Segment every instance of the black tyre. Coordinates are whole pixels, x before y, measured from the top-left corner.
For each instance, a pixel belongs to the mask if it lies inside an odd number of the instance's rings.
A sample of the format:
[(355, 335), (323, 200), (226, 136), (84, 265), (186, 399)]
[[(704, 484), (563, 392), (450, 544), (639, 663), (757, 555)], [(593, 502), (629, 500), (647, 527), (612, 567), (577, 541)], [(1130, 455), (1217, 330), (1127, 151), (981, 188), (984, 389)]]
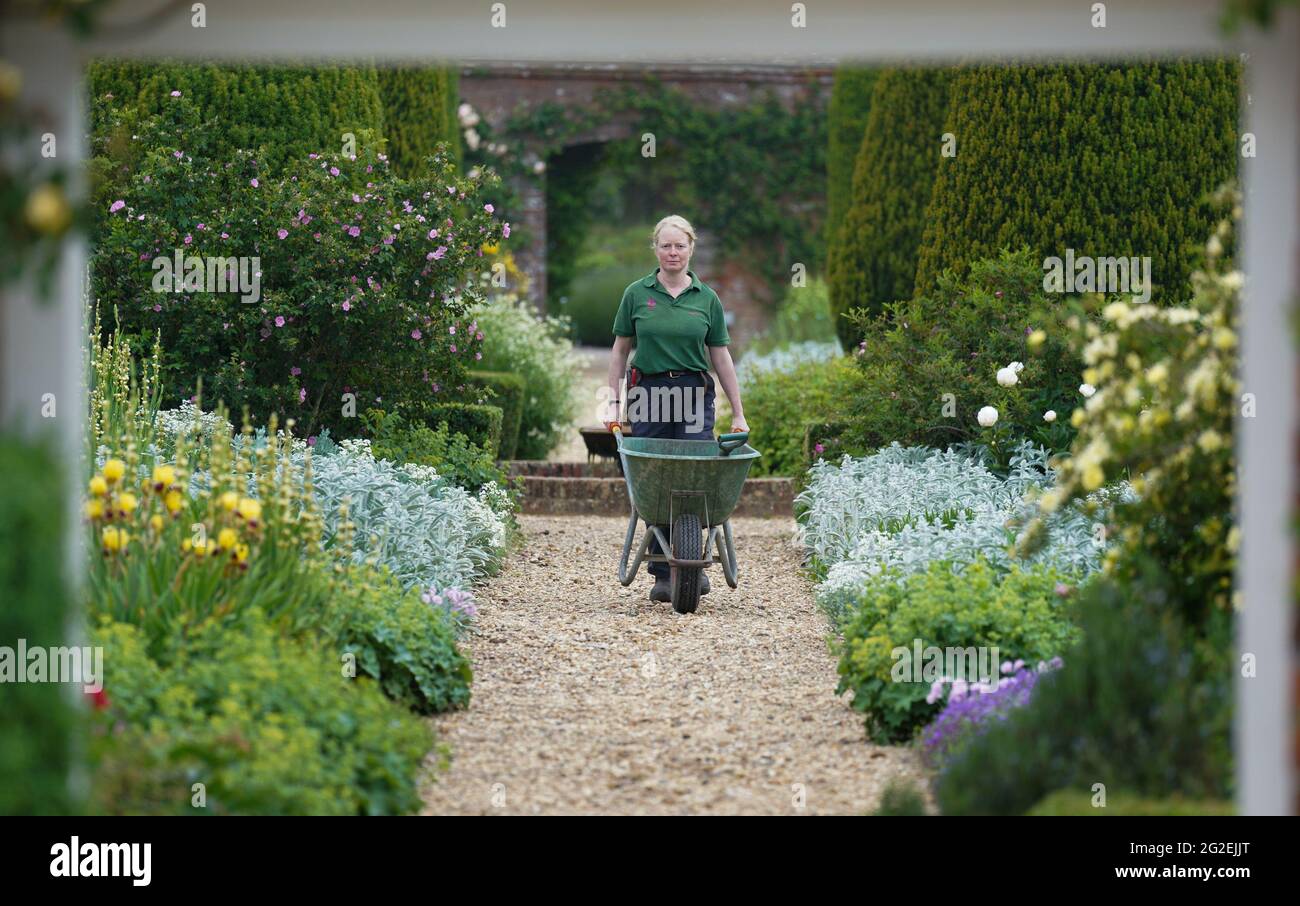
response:
[[(696, 611), (700, 597), (700, 583), (701, 567), (683, 567), (671, 566), (670, 570), (671, 600), (674, 610), (679, 613), (692, 613)], [(700, 518), (694, 514), (683, 514), (676, 519), (673, 525), (670, 539), (674, 557), (678, 559), (698, 560), (703, 559)]]

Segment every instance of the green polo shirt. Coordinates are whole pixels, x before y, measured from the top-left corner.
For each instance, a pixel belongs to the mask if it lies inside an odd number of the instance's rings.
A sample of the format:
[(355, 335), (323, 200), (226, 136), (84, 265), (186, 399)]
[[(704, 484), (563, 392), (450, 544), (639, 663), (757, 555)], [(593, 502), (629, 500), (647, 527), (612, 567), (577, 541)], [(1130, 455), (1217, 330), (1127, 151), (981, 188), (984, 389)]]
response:
[(614, 321), (613, 334), (636, 337), (635, 366), (645, 373), (651, 374), (672, 370), (707, 372), (712, 369), (706, 346), (727, 346), (730, 342), (722, 304), (717, 294), (688, 269), (691, 284), (674, 299), (658, 280), (659, 267), (653, 272), (628, 286), (624, 292)]

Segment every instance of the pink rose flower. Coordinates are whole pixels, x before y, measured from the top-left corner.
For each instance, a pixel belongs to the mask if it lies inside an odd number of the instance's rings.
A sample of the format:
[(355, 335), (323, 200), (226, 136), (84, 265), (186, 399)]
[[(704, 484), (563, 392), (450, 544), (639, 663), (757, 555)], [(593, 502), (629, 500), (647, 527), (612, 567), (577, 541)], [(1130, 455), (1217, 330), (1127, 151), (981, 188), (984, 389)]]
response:
[(255, 188), (259, 188), (259, 180), (256, 178), (252, 178), (250, 181), (250, 186)]
[(283, 316), (277, 316), (274, 323), (276, 327), (285, 327), (285, 320)]
[(412, 330), (410, 336), (411, 334), (412, 339), (419, 340), (423, 337), (421, 332), (418, 328)]
[(277, 230), (277, 237), (282, 240), (288, 237), (288, 232), (285, 228), (281, 228)]
[(110, 206), (110, 213), (114, 213), (119, 210), (125, 207), (125, 203), (124, 200), (115, 200)]

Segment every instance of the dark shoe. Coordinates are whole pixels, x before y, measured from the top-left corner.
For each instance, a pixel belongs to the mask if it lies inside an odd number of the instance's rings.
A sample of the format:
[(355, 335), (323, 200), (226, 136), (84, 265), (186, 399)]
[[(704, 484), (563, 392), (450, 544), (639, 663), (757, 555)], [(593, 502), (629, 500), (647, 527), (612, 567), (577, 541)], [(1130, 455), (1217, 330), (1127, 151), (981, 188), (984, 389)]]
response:
[(700, 575), (700, 589), (699, 593), (702, 595), (709, 593), (710, 589), (710, 585), (707, 573), (707, 571), (701, 570)]
[(670, 602), (672, 597), (670, 580), (667, 576), (662, 578), (657, 578), (653, 587), (650, 592), (650, 600), (657, 602)]

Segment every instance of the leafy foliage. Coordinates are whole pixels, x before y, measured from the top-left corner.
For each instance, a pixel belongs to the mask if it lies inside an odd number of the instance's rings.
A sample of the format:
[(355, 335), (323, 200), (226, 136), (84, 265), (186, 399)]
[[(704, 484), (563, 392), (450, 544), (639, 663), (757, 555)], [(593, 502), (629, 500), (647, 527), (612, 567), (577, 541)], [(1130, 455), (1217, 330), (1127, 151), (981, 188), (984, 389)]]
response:
[(889, 302), (912, 297), (917, 257), (935, 173), (952, 160), (940, 157), (940, 139), (947, 110), (951, 70), (890, 68), (882, 71), (875, 84), (869, 116), (857, 151), (847, 209), (833, 243), (828, 271), (832, 306), (842, 344), (851, 349), (862, 336), (863, 324), (845, 316), (850, 310), (863, 309), (871, 316), (881, 315)]
[[(911, 653), (918, 638), (922, 650), (933, 645), (938, 648), (996, 647), (998, 659), (1046, 660), (1062, 652), (1077, 634), (1055, 589), (1063, 576), (1051, 568), (1037, 567), (1023, 571), (1015, 565), (1004, 575), (978, 559), (957, 574), (949, 563), (935, 562), (925, 571), (901, 578), (898, 582), (879, 582), (864, 586), (844, 627), (838, 668), (841, 678), (837, 693), (853, 690), (853, 707), (865, 714), (868, 734), (876, 742), (904, 742), (943, 707), (927, 700), (932, 683), (897, 678), (897, 668), (905, 663), (892, 653), (899, 648)], [(920, 674), (923, 664), (911, 664), (911, 669)]]
[(962, 272), (974, 261), (1027, 245), (1038, 261), (1072, 247), (1079, 256), (1151, 256), (1154, 277), (1153, 300), (1173, 303), (1191, 294), (1188, 247), (1202, 241), (1215, 221), (1207, 196), (1235, 174), (1241, 66), (1235, 59), (1110, 64), (986, 65), (964, 69), (954, 80), (945, 130), (959, 137), (958, 155), (938, 169), (917, 264), (915, 291), (929, 293), (946, 267)]

